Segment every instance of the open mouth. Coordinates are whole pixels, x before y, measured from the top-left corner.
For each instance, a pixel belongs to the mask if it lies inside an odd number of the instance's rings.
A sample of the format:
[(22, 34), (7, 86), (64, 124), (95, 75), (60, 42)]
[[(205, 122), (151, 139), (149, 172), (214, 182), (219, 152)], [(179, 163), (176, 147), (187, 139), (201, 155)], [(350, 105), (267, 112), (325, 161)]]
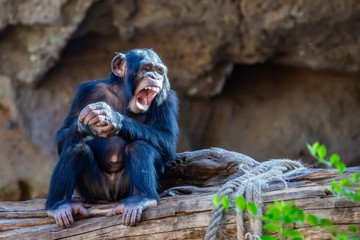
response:
[(151, 103), (155, 97), (159, 92), (161, 89), (160, 87), (154, 86), (148, 86), (138, 91), (138, 92), (136, 96), (136, 105), (138, 109), (143, 111), (147, 109), (151, 104)]

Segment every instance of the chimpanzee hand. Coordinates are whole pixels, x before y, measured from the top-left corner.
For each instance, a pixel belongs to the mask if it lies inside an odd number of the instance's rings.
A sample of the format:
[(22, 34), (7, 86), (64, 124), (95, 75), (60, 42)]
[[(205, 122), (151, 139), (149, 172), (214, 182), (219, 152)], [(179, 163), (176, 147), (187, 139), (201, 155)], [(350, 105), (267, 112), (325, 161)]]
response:
[(65, 228), (69, 227), (73, 222), (74, 224), (74, 220), (73, 216), (78, 215), (84, 216), (85, 217), (90, 216), (88, 212), (84, 207), (77, 203), (72, 203), (70, 204), (66, 204), (62, 205), (56, 209), (54, 210), (48, 210), (47, 212), (48, 216), (53, 217), (54, 217), (55, 220), (58, 226)]
[(80, 124), (82, 123), (89, 126), (91, 131), (95, 136), (104, 137), (110, 137), (115, 135), (121, 129), (122, 125), (122, 120), (125, 118), (121, 114), (113, 110), (107, 103), (103, 102), (96, 102), (98, 103), (93, 103), (86, 106), (80, 113), (78, 120)]
[(148, 198), (140, 196), (131, 196), (127, 198), (120, 201), (122, 202), (115, 208), (106, 214), (107, 217), (109, 217), (120, 214), (123, 214), (122, 219), (123, 217), (123, 225), (127, 226), (131, 226), (135, 225), (138, 221), (140, 221), (143, 210), (144, 210), (149, 207), (157, 206), (157, 202), (156, 199)]

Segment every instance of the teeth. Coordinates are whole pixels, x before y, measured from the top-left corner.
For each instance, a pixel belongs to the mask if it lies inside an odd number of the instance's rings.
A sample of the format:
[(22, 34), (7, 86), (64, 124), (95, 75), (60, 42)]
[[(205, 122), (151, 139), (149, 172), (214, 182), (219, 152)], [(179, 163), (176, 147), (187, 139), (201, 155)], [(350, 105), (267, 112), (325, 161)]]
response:
[(159, 88), (157, 87), (145, 87), (146, 90), (151, 90), (155, 92), (159, 92)]

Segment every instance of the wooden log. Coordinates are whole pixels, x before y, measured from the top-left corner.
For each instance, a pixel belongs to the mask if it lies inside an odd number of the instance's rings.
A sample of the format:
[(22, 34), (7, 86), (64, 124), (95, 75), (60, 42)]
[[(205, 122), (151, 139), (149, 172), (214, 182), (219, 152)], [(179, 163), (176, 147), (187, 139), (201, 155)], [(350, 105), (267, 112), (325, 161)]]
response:
[[(61, 229), (53, 224), (50, 225), (46, 222), (34, 228), (32, 224), (25, 226), (16, 225), (17, 229), (0, 232), (0, 238), (7, 239), (43, 239), (78, 238), (97, 239), (101, 238), (114, 239), (122, 238), (131, 239), (190, 239), (193, 237), (198, 237), (203, 238), (209, 221), (212, 207), (211, 195), (196, 197), (199, 199), (186, 199), (182, 200), (178, 197), (179, 203), (175, 205), (166, 205), (166, 210), (161, 213), (156, 213), (160, 206), (152, 209), (155, 216), (151, 217), (145, 216), (143, 221), (137, 226), (132, 228), (125, 227), (121, 225), (121, 216), (109, 218), (103, 217), (93, 217), (86, 219), (78, 220), (70, 229)], [(354, 204), (341, 205), (348, 202), (341, 198), (333, 197), (326, 197), (324, 198), (314, 197), (309, 199), (299, 199), (295, 201), (295, 205), (302, 206), (306, 212), (331, 219), (337, 225), (342, 225), (359, 224), (359, 216), (360, 208)], [(234, 219), (227, 222), (225, 232), (227, 233), (235, 230), (235, 224)], [(309, 230), (314, 231), (305, 225), (304, 231)], [(318, 210), (313, 208), (319, 207)], [(231, 234), (230, 237), (235, 237)]]
[[(55, 225), (53, 219), (48, 217), (44, 208), (45, 199), (20, 202), (0, 202), (0, 239), (139, 239), (203, 239), (210, 219), (213, 205), (212, 201), (213, 195), (225, 181), (231, 179), (238, 174), (236, 170), (239, 163), (239, 157), (247, 158), (243, 155), (233, 154), (224, 150), (215, 149), (214, 151), (208, 150), (202, 156), (199, 152), (182, 154), (179, 170), (173, 165), (171, 170), (167, 169), (171, 174), (170, 178), (176, 179), (173, 189), (167, 189), (160, 201), (158, 206), (145, 210), (140, 223), (134, 227), (126, 227), (122, 225), (122, 215), (107, 218), (105, 214), (119, 203), (90, 204), (82, 203), (90, 212), (90, 218), (78, 219), (69, 229), (62, 229)], [(288, 182), (288, 189), (283, 182), (273, 182), (264, 190), (263, 197), (266, 206), (276, 200), (294, 201), (297, 206), (319, 217), (331, 219), (335, 225), (345, 228), (351, 224), (360, 225), (360, 205), (347, 201), (343, 198), (332, 196), (326, 187), (334, 179), (340, 178), (336, 171), (331, 170), (313, 169)], [(226, 219), (218, 239), (235, 239), (236, 233), (235, 219), (231, 217), (232, 211), (228, 211), (225, 215)], [(305, 239), (331, 239), (331, 234), (317, 231), (307, 225), (300, 226), (293, 226), (304, 233)], [(211, 173), (219, 176), (206, 176), (205, 171), (200, 169), (199, 179), (193, 171), (189, 173), (183, 170), (189, 168), (186, 162), (190, 163), (193, 168), (198, 162), (200, 160), (207, 170), (211, 166), (216, 166)], [(195, 182), (193, 186), (180, 186), (181, 170), (187, 176), (184, 182), (188, 184)], [(360, 167), (349, 168), (345, 175), (360, 171)], [(177, 195), (185, 192), (190, 195)], [(255, 161), (248, 157), (248, 161)], [(201, 169), (201, 164), (196, 167)]]

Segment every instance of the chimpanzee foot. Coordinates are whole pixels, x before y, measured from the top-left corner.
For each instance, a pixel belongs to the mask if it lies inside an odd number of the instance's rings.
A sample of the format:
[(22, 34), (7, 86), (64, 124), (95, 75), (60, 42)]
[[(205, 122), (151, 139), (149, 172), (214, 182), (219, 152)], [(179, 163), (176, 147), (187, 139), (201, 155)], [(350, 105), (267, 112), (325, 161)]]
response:
[(53, 217), (54, 217), (55, 220), (58, 226), (62, 227), (60, 228), (65, 228), (70, 227), (71, 224), (75, 222), (73, 216), (78, 215), (84, 216), (85, 217), (90, 216), (88, 212), (84, 207), (77, 203), (72, 203), (70, 204), (64, 204), (58, 207), (57, 209), (53, 210), (48, 210), (47, 212), (48, 216)]
[(148, 198), (140, 196), (131, 196), (121, 201), (121, 204), (120, 204), (115, 208), (109, 212), (108, 212), (106, 216), (108, 217), (120, 214), (122, 213), (123, 215), (123, 224), (126, 226), (133, 226), (136, 222), (140, 221), (142, 212), (148, 207), (154, 206), (158, 205), (156, 199)]

